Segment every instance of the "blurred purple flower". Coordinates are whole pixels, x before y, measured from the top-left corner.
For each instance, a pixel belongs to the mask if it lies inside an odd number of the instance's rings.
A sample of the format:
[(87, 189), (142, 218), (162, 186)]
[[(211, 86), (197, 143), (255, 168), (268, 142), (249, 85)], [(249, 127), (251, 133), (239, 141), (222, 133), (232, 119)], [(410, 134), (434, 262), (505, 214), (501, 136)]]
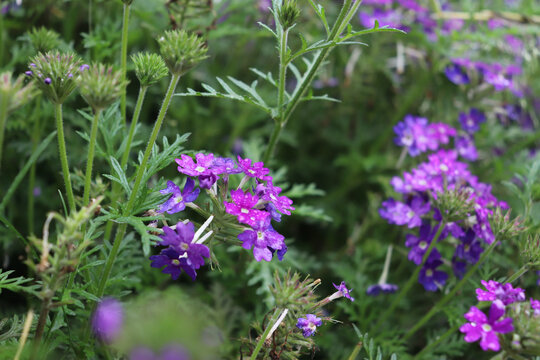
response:
[(302, 329), (303, 336), (306, 338), (314, 335), (315, 331), (316, 331), (317, 327), (322, 325), (322, 320), (316, 316), (312, 314), (307, 314), (305, 318), (299, 318), (296, 325), (301, 331)]
[(92, 328), (96, 337), (107, 343), (111, 342), (119, 336), (122, 330), (124, 314), (122, 306), (120, 302), (113, 298), (104, 298), (99, 303), (92, 317)]
[(480, 110), (476, 108), (471, 108), (468, 113), (459, 113), (459, 121), (463, 130), (471, 134), (478, 131), (480, 129), (480, 125), (486, 121), (486, 117), (484, 113)]
[(438, 286), (443, 286), (448, 278), (448, 274), (443, 271), (436, 269), (444, 263), (440, 260), (441, 256), (437, 249), (433, 249), (428, 258), (426, 262), (420, 271), (419, 276), (419, 283), (423, 285), (426, 291), (436, 291), (438, 288)]
[(445, 73), (448, 79), (452, 82), (457, 85), (461, 85), (468, 84), (470, 81), (469, 77), (467, 74), (460, 65), (454, 64), (449, 64), (445, 69)]
[(487, 281), (482, 280), (481, 283), (487, 289), (485, 290), (478, 288), (476, 289), (477, 299), (479, 301), (491, 301), (500, 300), (504, 305), (508, 305), (517, 302), (525, 301), (526, 298), (524, 290), (520, 288), (514, 288), (510, 283), (502, 284), (498, 282), (491, 280)]

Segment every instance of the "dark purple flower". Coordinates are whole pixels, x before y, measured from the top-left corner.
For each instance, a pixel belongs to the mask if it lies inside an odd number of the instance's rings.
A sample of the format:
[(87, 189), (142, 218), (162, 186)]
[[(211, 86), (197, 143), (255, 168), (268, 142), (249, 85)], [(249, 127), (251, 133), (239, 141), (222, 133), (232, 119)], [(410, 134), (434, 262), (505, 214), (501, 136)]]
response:
[[(408, 255), (408, 259), (413, 262), (417, 265), (421, 265), (423, 257), (432, 241), (434, 236), (437, 232), (438, 226), (432, 229), (429, 221), (424, 221), (420, 227), (418, 236), (410, 234), (406, 234), (406, 240), (405, 245), (411, 249)], [(432, 250), (436, 252), (436, 249)]]
[(382, 203), (382, 207), (379, 211), (380, 216), (388, 220), (389, 224), (403, 225), (407, 225), (409, 229), (420, 226), (422, 221), (420, 217), (430, 211), (430, 204), (419, 197), (413, 197), (409, 204), (398, 202), (391, 198)]
[(264, 167), (263, 162), (255, 162), (252, 164), (252, 159), (243, 159), (238, 155), (238, 164), (246, 176), (263, 180), (271, 180), (271, 177), (266, 175), (269, 173), (269, 169)]
[(480, 128), (480, 124), (486, 121), (486, 117), (484, 113), (478, 109), (475, 108), (471, 108), (468, 113), (459, 113), (459, 121), (463, 129), (467, 132), (471, 134), (479, 130)]
[(233, 159), (227, 158), (218, 157), (213, 159), (214, 160), (211, 166), (211, 171), (212, 169), (213, 174), (217, 175), (222, 174), (237, 174), (243, 171), (241, 168), (237, 167)]
[(25, 75), (30, 76), (34, 75), (33, 74), (33, 72), (29, 70), (25, 72)]
[(488, 71), (484, 73), (484, 79), (486, 83), (493, 85), (494, 89), (497, 91), (501, 91), (510, 88), (512, 85), (512, 80), (506, 76), (506, 75), (501, 72), (494, 72)]
[(420, 271), (419, 276), (419, 281), (424, 287), (426, 291), (436, 291), (439, 286), (443, 286), (448, 278), (448, 274), (443, 271), (437, 270), (438, 267), (444, 263), (440, 259), (441, 257), (439, 252), (435, 249), (433, 249), (428, 258), (428, 259)]
[(200, 189), (194, 189), (194, 185), (195, 183), (193, 179), (187, 178), (183, 191), (172, 181), (167, 181), (167, 187), (159, 192), (162, 194), (172, 194), (172, 196), (164, 203), (160, 206), (159, 211), (161, 213), (166, 212), (169, 214), (173, 214), (184, 210), (187, 203), (193, 202), (198, 196), (200, 192)]
[(263, 200), (267, 201), (273, 204), (276, 210), (282, 213), (287, 215), (291, 215), (290, 210), (294, 210), (294, 207), (291, 206), (293, 202), (291, 199), (285, 196), (280, 196), (282, 189), (276, 186), (275, 187), (270, 179), (266, 185), (260, 183), (257, 187), (257, 193), (261, 194)]
[(87, 64), (82, 64), (84, 65), (81, 65), (79, 69), (81, 72), (89, 69), (91, 67)]
[(239, 222), (247, 224), (253, 227), (257, 225), (260, 221), (264, 221), (269, 215), (269, 213), (253, 208), (259, 202), (259, 197), (248, 192), (239, 189), (230, 191), (233, 203), (225, 202), (224, 203), (227, 213), (237, 216)]
[(520, 288), (514, 288), (510, 283), (502, 284), (498, 282), (491, 280), (487, 281), (482, 280), (481, 283), (487, 289), (485, 290), (478, 288), (476, 289), (477, 299), (479, 301), (491, 301), (500, 300), (504, 305), (508, 305), (517, 302), (525, 301), (526, 298), (524, 290)]
[(505, 305), (499, 300), (495, 300), (491, 306), (488, 317), (480, 310), (476, 307), (472, 306), (469, 311), (463, 316), (470, 322), (460, 326), (460, 332), (465, 333), (465, 341), (470, 343), (480, 340), (480, 346), (485, 351), (491, 350), (499, 352), (500, 348), (498, 333), (504, 334), (513, 331), (512, 318), (506, 318), (499, 320), (505, 314)]
[(337, 289), (340, 296), (343, 297), (344, 297), (352, 301), (354, 301), (354, 298), (350, 296), (350, 291), (351, 293), (352, 289), (348, 289), (344, 281), (342, 281), (339, 286), (333, 283), (333, 286)]
[(470, 80), (467, 74), (460, 65), (458, 65), (454, 63), (449, 65), (445, 68), (445, 74), (450, 81), (457, 85), (469, 84)]
[(465, 135), (463, 136), (458, 136), (455, 141), (455, 146), (457, 151), (460, 156), (466, 160), (473, 161), (477, 160), (478, 154), (472, 135)]
[(533, 314), (535, 317), (540, 316), (540, 301), (532, 298), (530, 298), (530, 305), (533, 310)]
[(249, 250), (253, 247), (254, 258), (258, 261), (264, 260), (271, 261), (273, 255), (271, 250), (281, 250), (284, 245), (284, 236), (275, 231), (270, 225), (271, 219), (268, 215), (264, 219), (257, 221), (252, 230), (246, 230), (238, 235), (238, 239), (243, 242), (242, 247)]
[(48, 85), (52, 83), (52, 79), (48, 77), (44, 79), (44, 83)]
[(159, 245), (168, 247), (161, 251), (160, 255), (156, 255), (149, 257), (152, 262), (151, 266), (155, 268), (160, 268), (165, 267), (162, 271), (163, 273), (170, 274), (173, 280), (178, 279), (182, 270), (188, 274), (194, 281), (197, 275), (195, 270), (200, 268), (204, 263), (204, 258), (210, 258), (209, 248), (205, 245), (193, 242), (194, 232), (194, 225), (190, 222), (186, 223), (178, 222), (175, 230), (165, 226), (163, 229), (164, 233), (160, 236), (162, 240)]
[(312, 314), (307, 314), (305, 318), (299, 318), (296, 325), (303, 333), (303, 336), (306, 338), (311, 336), (314, 335), (315, 331), (316, 331), (317, 327), (322, 325), (322, 320), (314, 315)]
[(92, 328), (95, 335), (104, 342), (110, 343), (120, 334), (123, 324), (123, 309), (120, 302), (113, 298), (104, 298), (99, 303), (92, 317)]
[(393, 284), (376, 284), (368, 287), (367, 292), (366, 290), (367, 295), (373, 296), (377, 296), (381, 293), (395, 293), (399, 288), (397, 285)]
[(470, 228), (465, 234), (465, 235), (459, 238), (460, 242), (456, 249), (455, 255), (461, 259), (467, 260), (469, 263), (474, 264), (479, 260), (480, 256), (483, 251), (483, 249), (480, 243), (476, 238), (475, 232)]
[(33, 188), (33, 196), (35, 197), (37, 197), (41, 196), (42, 192), (41, 187), (37, 186)]
[(452, 261), (452, 269), (454, 274), (457, 278), (462, 279), (466, 272), (467, 264), (465, 261), (462, 261), (458, 260), (456, 256), (453, 256)]

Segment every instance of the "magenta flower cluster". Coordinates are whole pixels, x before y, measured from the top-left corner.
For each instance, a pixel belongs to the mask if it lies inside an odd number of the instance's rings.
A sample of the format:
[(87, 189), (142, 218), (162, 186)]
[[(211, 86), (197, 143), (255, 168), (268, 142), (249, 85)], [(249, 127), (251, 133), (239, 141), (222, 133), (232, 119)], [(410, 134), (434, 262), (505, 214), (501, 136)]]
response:
[[(488, 316), (474, 305), (464, 316), (469, 322), (460, 327), (460, 331), (465, 334), (465, 341), (470, 342), (480, 341), (480, 347), (485, 351), (491, 350), (496, 351), (500, 350), (500, 344), (498, 334), (505, 334), (514, 331), (513, 320), (511, 317), (503, 317), (508, 314), (508, 309), (512, 304), (526, 301), (525, 291), (520, 288), (514, 288), (510, 283), (502, 284), (492, 280), (486, 281), (482, 280), (482, 284), (486, 289), (476, 288), (477, 300), (491, 302)], [(530, 306), (532, 310), (532, 316), (540, 316), (540, 301), (530, 298)]]
[[(474, 209), (463, 219), (453, 223), (448, 223), (441, 231), (439, 241), (451, 235), (458, 240), (452, 260), (452, 267), (456, 276), (462, 277), (468, 264), (475, 264), (483, 251), (482, 243), (491, 244), (495, 238), (488, 219), (495, 207), (508, 208), (505, 203), (497, 200), (491, 193), (491, 186), (481, 182), (470, 171), (467, 163), (459, 160), (459, 156), (465, 158), (455, 142), (457, 149), (440, 149), (441, 144), (449, 144), (448, 137), (457, 136), (456, 130), (444, 124), (429, 124), (426, 119), (407, 116), (404, 121), (396, 126), (397, 143), (408, 147), (410, 153), (414, 155), (420, 152), (438, 149), (427, 156), (427, 161), (421, 163), (409, 172), (404, 172), (402, 177), (394, 177), (390, 182), (396, 192), (402, 195), (402, 201), (391, 198), (383, 202), (379, 214), (391, 224), (406, 226), (410, 229), (419, 228), (418, 234), (407, 234), (405, 245), (410, 248), (408, 258), (417, 265), (422, 265), (422, 261), (439, 227), (444, 214), (434, 204), (433, 199), (437, 199), (442, 193), (451, 190), (467, 191), (469, 201), (474, 205)], [(447, 273), (439, 269), (444, 263), (440, 252), (435, 247), (427, 258), (419, 275), (419, 281), (427, 291), (436, 291), (438, 287), (444, 285), (448, 277)], [(474, 108), (461, 118), (465, 133), (475, 132), (484, 119), (483, 114)]]
[[(236, 228), (241, 225), (244, 230), (237, 236), (244, 248), (253, 250), (254, 258), (258, 261), (264, 260), (271, 261), (275, 253), (280, 261), (287, 250), (284, 240), (284, 236), (275, 231), (272, 225), (272, 220), (280, 223), (282, 214), (289, 215), (293, 209), (292, 200), (285, 196), (281, 195), (282, 189), (274, 185), (272, 176), (262, 162), (254, 162), (250, 159), (244, 159), (238, 156), (236, 161), (229, 158), (216, 157), (212, 154), (197, 153), (195, 159), (183, 153), (180, 158), (176, 160), (179, 172), (189, 176), (182, 191), (174, 182), (169, 181), (161, 194), (172, 194), (159, 208), (159, 212), (172, 214), (182, 211), (188, 206), (197, 206), (191, 204), (197, 199), (200, 193), (200, 188), (205, 189), (215, 199), (220, 199), (223, 207), (222, 211), (235, 217), (230, 219), (235, 223)], [(194, 278), (196, 267), (190, 266), (186, 260), (176, 259), (177, 254), (181, 256), (185, 253), (179, 253), (177, 248), (168, 248), (157, 258), (154, 266), (159, 267), (168, 264), (164, 271), (170, 273), (175, 279), (182, 269)], [(237, 188), (218, 196), (218, 191), (227, 191), (230, 181), (229, 176), (242, 173), (243, 177)], [(195, 188), (195, 179), (198, 180), (199, 188)], [(220, 179), (222, 186), (217, 186)]]

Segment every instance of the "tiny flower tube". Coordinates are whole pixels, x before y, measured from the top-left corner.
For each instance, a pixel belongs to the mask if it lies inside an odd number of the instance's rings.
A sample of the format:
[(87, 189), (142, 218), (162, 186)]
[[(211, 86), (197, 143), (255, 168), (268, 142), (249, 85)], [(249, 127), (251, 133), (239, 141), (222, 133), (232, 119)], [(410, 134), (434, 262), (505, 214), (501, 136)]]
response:
[(394, 246), (390, 245), (387, 250), (383, 271), (381, 275), (377, 284), (369, 286), (366, 293), (371, 296), (378, 296), (381, 292), (386, 293), (393, 293), (398, 290), (398, 286), (393, 284), (386, 284), (390, 264), (393, 247)]

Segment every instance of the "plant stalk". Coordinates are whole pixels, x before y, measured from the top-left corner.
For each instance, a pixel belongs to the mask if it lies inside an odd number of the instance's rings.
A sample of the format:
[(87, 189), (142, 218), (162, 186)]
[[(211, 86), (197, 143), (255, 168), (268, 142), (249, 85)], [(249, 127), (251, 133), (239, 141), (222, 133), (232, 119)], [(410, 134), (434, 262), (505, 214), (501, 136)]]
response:
[(430, 311), (426, 314), (405, 334), (404, 339), (406, 339), (413, 335), (420, 328), (434, 315), (449, 301), (454, 298), (456, 292), (460, 290), (467, 282), (470, 277), (474, 274), (480, 265), (480, 264), (484, 262), (490, 254), (498, 242), (495, 240), (483, 253), (478, 262), (472, 266), (458, 283), (454, 287), (451, 291), (435, 304)]
[(68, 200), (68, 203), (70, 211), (75, 211), (75, 202), (70, 176), (67, 155), (64, 135), (64, 131), (62, 113), (62, 104), (55, 104), (55, 112), (57, 131), (59, 154), (64, 181), (65, 186)]
[(261, 349), (270, 331), (273, 326), (277, 321), (281, 313), (281, 310), (277, 307), (265, 329), (263, 333), (260, 337), (252, 354), (250, 358), (250, 360), (256, 360), (257, 356)]
[[(180, 78), (180, 75), (173, 75), (165, 97), (148, 143), (141, 163), (137, 171), (134, 185), (123, 214), (125, 216), (129, 216), (133, 210), (141, 182), (154, 145), (167, 111), (176, 86)], [(125, 233), (127, 227), (127, 223), (122, 223), (119, 227), (116, 234), (111, 251), (109, 255), (97, 289), (96, 295), (99, 299), (103, 296), (108, 279)]]
[(95, 152), (95, 146), (97, 138), (98, 125), (99, 119), (101, 113), (101, 109), (95, 109), (91, 129), (91, 134), (88, 151), (85, 179), (84, 189), (83, 196), (83, 206), (88, 206), (89, 202), (90, 193), (92, 176), (93, 163)]
[(7, 96), (2, 96), (2, 102), (0, 105), (0, 169), (1, 171), (1, 167), (3, 150), (4, 135), (8, 112), (8, 106), (9, 100)]
[(145, 97), (148, 87), (146, 86), (141, 86), (139, 90), (138, 98), (137, 99), (133, 117), (131, 122), (129, 131), (126, 145), (121, 161), (121, 166), (124, 171), (128, 161), (132, 143), (135, 132), (136, 126), (138, 122)]
[[(124, 84), (126, 78), (127, 66), (127, 51), (128, 39), (129, 17), (131, 4), (124, 3), (123, 8), (123, 23), (122, 28), (121, 51), (121, 80)], [(125, 86), (122, 92), (121, 97), (121, 115), (125, 125), (127, 121), (126, 112), (126, 92), (127, 86)]]
[(440, 224), (438, 229), (427, 250), (423, 257), (421, 265), (417, 266), (415, 270), (405, 285), (394, 299), (389, 308), (383, 314), (379, 319), (375, 327), (376, 331), (393, 312), (402, 299), (408, 292), (417, 280), (419, 273), (426, 262), (433, 249), (439, 238), (446, 224), (443, 220)]

